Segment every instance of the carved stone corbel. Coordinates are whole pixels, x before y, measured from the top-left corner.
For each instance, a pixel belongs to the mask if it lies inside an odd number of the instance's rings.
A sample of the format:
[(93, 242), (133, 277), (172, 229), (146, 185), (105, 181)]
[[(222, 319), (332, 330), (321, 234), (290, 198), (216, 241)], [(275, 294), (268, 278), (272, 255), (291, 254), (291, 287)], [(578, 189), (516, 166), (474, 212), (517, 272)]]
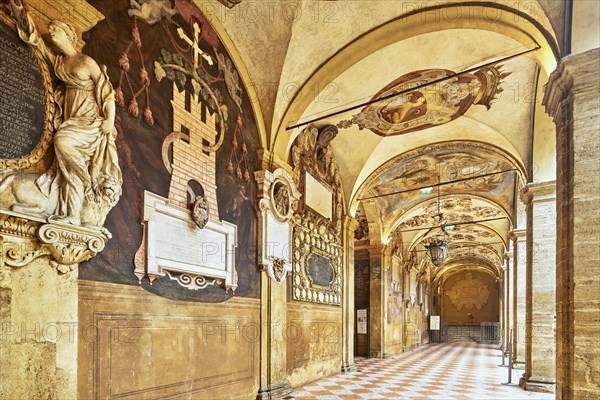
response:
[(104, 249), (107, 241), (111, 238), (111, 234), (105, 229), (95, 229), (55, 222), (47, 222), (43, 219), (19, 214), (3, 210), (0, 214), (0, 243), (2, 250), (0, 257), (0, 266), (7, 266), (16, 268), (25, 267), (35, 259), (46, 256), (50, 256), (50, 264), (60, 272), (65, 273), (75, 269), (78, 264), (91, 258)]
[(267, 170), (256, 172), (255, 176), (258, 184), (259, 232), (259, 262), (262, 270), (266, 272), (271, 279), (278, 283), (284, 281), (292, 267), (290, 253), (291, 234), (290, 221), (294, 212), (295, 206), (301, 195), (296, 186), (290, 173), (281, 168), (271, 172)]

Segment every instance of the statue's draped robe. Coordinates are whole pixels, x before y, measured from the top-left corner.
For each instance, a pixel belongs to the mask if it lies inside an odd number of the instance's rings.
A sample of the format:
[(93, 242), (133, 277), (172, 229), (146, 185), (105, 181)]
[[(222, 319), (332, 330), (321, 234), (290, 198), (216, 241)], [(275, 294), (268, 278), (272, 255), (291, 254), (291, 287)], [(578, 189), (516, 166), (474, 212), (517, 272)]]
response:
[(100, 192), (99, 186), (103, 176), (113, 178), (120, 184), (122, 180), (115, 143), (117, 131), (114, 127), (108, 133), (101, 132), (101, 124), (106, 119), (109, 103), (114, 101), (114, 91), (108, 79), (105, 66), (101, 67), (100, 77), (96, 83), (91, 78), (81, 79), (65, 69), (62, 54), (56, 55), (47, 49), (34, 27), (30, 20), (31, 33), (27, 33), (21, 30), (20, 34), (23, 40), (38, 48), (53, 65), (55, 74), (65, 84), (55, 88), (54, 97), (57, 107), (54, 118), (54, 126), (56, 130), (54, 137), (55, 160), (51, 168), (37, 179), (36, 183), (41, 191), (50, 199), (53, 193), (58, 193), (58, 200), (53, 214), (79, 224), (79, 214), (84, 203), (84, 198)]

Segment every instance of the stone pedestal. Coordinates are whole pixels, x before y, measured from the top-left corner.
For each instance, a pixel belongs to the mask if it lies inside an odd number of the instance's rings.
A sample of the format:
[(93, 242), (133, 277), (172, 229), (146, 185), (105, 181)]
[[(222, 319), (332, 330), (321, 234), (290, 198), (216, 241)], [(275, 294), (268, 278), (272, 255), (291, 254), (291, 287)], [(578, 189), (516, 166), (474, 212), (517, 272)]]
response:
[(556, 350), (557, 356), (556, 381), (556, 395), (558, 399), (600, 399), (600, 347), (598, 343), (600, 328), (600, 198), (600, 154), (597, 147), (600, 142), (600, 110), (598, 99), (600, 88), (600, 49), (595, 49), (562, 59), (546, 85), (543, 103), (557, 126), (557, 201), (556, 288), (557, 304)]
[(524, 369), (525, 359), (525, 346), (526, 302), (526, 229), (519, 229), (512, 232), (514, 249), (513, 252), (513, 311), (513, 367), (517, 369)]
[(14, 269), (6, 266), (0, 268), (0, 398), (9, 399), (46, 398), (77, 399), (78, 286), (77, 279), (78, 271), (74, 270), (64, 274), (60, 274), (50, 266), (49, 260), (42, 258), (33, 261), (24, 267)]
[(346, 217), (344, 223), (344, 254), (343, 277), (342, 307), (343, 317), (342, 323), (343, 335), (343, 348), (341, 372), (347, 372), (355, 370), (356, 366), (354, 360), (354, 339), (355, 335), (354, 318), (355, 309), (354, 302), (355, 297), (354, 292), (354, 282), (355, 278), (354, 271), (354, 232), (358, 225), (358, 221), (352, 218)]
[(530, 212), (528, 216), (527, 241), (527, 270), (526, 341), (525, 372), (519, 384), (528, 391), (554, 392), (555, 374), (555, 325), (556, 299), (555, 295), (556, 275), (556, 181), (547, 182), (528, 185), (524, 192)]

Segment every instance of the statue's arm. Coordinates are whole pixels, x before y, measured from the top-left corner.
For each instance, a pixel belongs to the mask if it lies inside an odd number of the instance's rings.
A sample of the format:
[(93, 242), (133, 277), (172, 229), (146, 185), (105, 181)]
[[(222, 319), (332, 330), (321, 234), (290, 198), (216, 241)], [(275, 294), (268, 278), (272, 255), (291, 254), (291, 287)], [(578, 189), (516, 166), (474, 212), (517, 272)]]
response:
[(101, 68), (92, 58), (88, 57), (86, 59), (86, 66), (90, 74), (90, 77), (95, 84), (97, 96), (97, 100), (99, 107), (102, 111), (102, 116), (104, 120), (101, 125), (101, 131), (108, 134), (114, 127), (116, 111), (116, 107), (114, 99), (114, 91), (108, 79), (105, 69)]
[(17, 27), (20, 38), (27, 43), (37, 48), (48, 62), (54, 65), (55, 55), (46, 45), (42, 39), (34, 23), (21, 0), (9, 0), (13, 18), (17, 23)]

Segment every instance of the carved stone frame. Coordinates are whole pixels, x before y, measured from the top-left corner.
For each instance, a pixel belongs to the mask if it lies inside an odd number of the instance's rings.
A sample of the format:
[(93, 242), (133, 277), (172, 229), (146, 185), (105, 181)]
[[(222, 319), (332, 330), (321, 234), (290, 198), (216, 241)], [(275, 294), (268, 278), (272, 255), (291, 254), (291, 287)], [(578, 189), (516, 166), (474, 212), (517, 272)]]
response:
[[(151, 284), (158, 277), (166, 276), (175, 281), (181, 286), (191, 290), (203, 289), (210, 285), (222, 284), (226, 291), (235, 291), (237, 287), (238, 277), (235, 265), (235, 249), (237, 245), (237, 226), (225, 221), (218, 222), (209, 219), (204, 229), (197, 229), (190, 210), (172, 205), (169, 200), (145, 190), (143, 199), (144, 205), (142, 217), (143, 237), (140, 247), (136, 253), (134, 262), (135, 266), (134, 274), (138, 277), (140, 284), (145, 276)], [(166, 246), (159, 239), (160, 229), (167, 229), (160, 222), (165, 219), (170, 219), (176, 223), (171, 229), (180, 229), (180, 234), (191, 234), (184, 227), (194, 226), (192, 231), (201, 247), (204, 243), (203, 238), (211, 238), (206, 243), (212, 245), (216, 243), (223, 247), (217, 247), (222, 258), (219, 267), (208, 261), (208, 252), (192, 263), (187, 256), (175, 259), (156, 250), (160, 244)]]
[[(259, 190), (259, 239), (258, 256), (260, 268), (267, 273), (272, 280), (278, 283), (284, 281), (288, 272), (292, 270), (292, 261), (290, 256), (291, 234), (290, 222), (296, 205), (301, 196), (294, 183), (292, 176), (285, 170), (280, 168), (271, 173), (267, 170), (255, 172)], [(288, 199), (287, 210), (284, 214), (278, 210), (276, 202), (276, 195), (275, 191), (278, 186), (288, 191)], [(282, 233), (285, 237), (281, 237)]]

